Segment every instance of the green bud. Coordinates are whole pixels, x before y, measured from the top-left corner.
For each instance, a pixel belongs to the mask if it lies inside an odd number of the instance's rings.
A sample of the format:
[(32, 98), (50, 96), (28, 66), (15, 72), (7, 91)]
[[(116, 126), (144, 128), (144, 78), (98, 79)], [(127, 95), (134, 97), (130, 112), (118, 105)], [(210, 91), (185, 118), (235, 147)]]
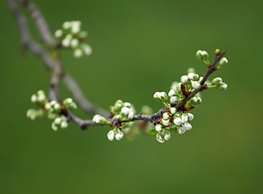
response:
[(218, 49), (215, 50), (215, 55), (221, 54), (219, 53), (222, 52)]
[(168, 100), (168, 95), (164, 92), (155, 92), (153, 96), (154, 98), (155, 99), (160, 102), (161, 102), (168, 108), (169, 107)]
[(41, 109), (35, 110), (37, 109), (29, 109), (26, 114), (26, 116), (32, 120), (36, 120), (35, 119), (44, 115), (43, 111)]
[(92, 121), (93, 119), (93, 122), (101, 124), (103, 124), (107, 121), (106, 118), (105, 118), (102, 116), (97, 114), (93, 117)]
[(76, 103), (70, 98), (68, 98), (64, 100), (63, 103), (67, 108), (69, 108), (76, 109), (77, 107)]
[(228, 59), (225, 57), (223, 57), (219, 62), (219, 64), (217, 68), (219, 69), (224, 65), (228, 63)]
[(217, 85), (221, 83), (222, 83), (222, 78), (218, 77), (217, 77), (215, 78), (211, 81), (212, 86), (213, 85)]
[(227, 89), (228, 85), (225, 83), (221, 83), (218, 87), (219, 90), (223, 91)]
[(79, 34), (79, 38), (82, 39), (86, 38), (88, 34), (86, 31), (81, 31)]
[(197, 60), (198, 59), (202, 61), (207, 65), (209, 65), (210, 64), (209, 59), (209, 55), (207, 51), (198, 50), (196, 53)]

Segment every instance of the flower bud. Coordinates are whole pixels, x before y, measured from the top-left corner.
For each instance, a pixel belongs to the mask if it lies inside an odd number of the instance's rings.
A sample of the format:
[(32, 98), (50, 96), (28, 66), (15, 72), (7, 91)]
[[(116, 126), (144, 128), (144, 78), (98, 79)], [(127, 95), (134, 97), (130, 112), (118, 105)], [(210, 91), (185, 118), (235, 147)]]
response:
[(83, 56), (83, 51), (80, 49), (76, 49), (74, 52), (74, 57), (79, 58)]
[(191, 86), (192, 84), (193, 89), (199, 89), (201, 86), (199, 82), (197, 81), (191, 81)]
[(56, 125), (60, 125), (62, 121), (61, 117), (57, 117), (54, 121), (54, 122)]
[(166, 141), (168, 141), (171, 137), (171, 133), (168, 131), (166, 131), (164, 135), (165, 142)]
[(162, 119), (162, 124), (165, 126), (169, 126), (170, 125), (170, 121), (168, 120)]
[(184, 134), (185, 133), (185, 129), (181, 127), (177, 130), (178, 134)]
[(192, 121), (194, 119), (194, 115), (191, 113), (187, 113), (188, 119), (190, 121)]
[(211, 64), (210, 63), (209, 60), (209, 56), (207, 51), (198, 50), (196, 53), (197, 60), (198, 59), (202, 61), (207, 65)]
[(114, 139), (115, 134), (113, 130), (110, 130), (107, 134), (107, 138), (111, 141), (115, 140)]
[(165, 141), (165, 139), (160, 135), (162, 134), (158, 133), (156, 135), (156, 140), (160, 143), (164, 143)]
[(31, 102), (35, 103), (37, 100), (37, 96), (35, 94), (31, 96)]
[(65, 29), (69, 29), (72, 25), (72, 23), (68, 21), (64, 22), (62, 27)]
[(153, 97), (158, 100), (165, 101), (169, 100), (168, 99), (168, 97), (166, 93), (164, 92), (155, 92)]
[(86, 56), (87, 55), (88, 56), (92, 54), (92, 50), (91, 46), (90, 46), (86, 44), (82, 44), (82, 48)]
[(162, 130), (162, 125), (161, 124), (157, 124), (155, 127), (155, 129), (157, 132), (161, 132)]
[(162, 118), (165, 120), (169, 120), (170, 116), (169, 113), (165, 112), (164, 114), (163, 112)]
[(211, 84), (216, 85), (220, 84), (221, 82), (222, 84), (222, 78), (218, 77), (214, 78), (211, 82)]
[(118, 131), (115, 135), (115, 139), (118, 141), (122, 139), (124, 135), (123, 132), (121, 132), (118, 128)]
[(97, 114), (93, 117), (92, 121), (93, 119), (93, 122), (100, 124), (104, 124), (108, 121), (102, 116)]
[(75, 38), (71, 40), (70, 44), (72, 48), (76, 48), (77, 47), (79, 43), (78, 39)]
[(188, 79), (189, 78), (185, 75), (181, 76), (181, 79), (180, 79), (183, 84), (187, 83)]
[(170, 103), (173, 103), (174, 104), (179, 102), (179, 98), (176, 96), (172, 96), (170, 99)]
[(58, 29), (55, 33), (55, 37), (57, 38), (61, 38), (63, 34), (63, 31), (59, 29), (59, 31)]
[(68, 127), (68, 122), (66, 121), (62, 121), (61, 124), (61, 128), (64, 129)]
[(174, 122), (175, 125), (180, 126), (182, 122), (182, 121), (180, 117), (176, 117), (173, 122)]
[(169, 97), (174, 96), (176, 93), (174, 89), (171, 89), (168, 94)]
[(192, 125), (189, 123), (184, 123), (182, 126), (182, 128), (186, 131), (187, 130), (191, 130), (192, 129)]
[(175, 107), (171, 107), (170, 110), (171, 114), (175, 114), (176, 112), (176, 108)]
[(198, 74), (191, 72), (187, 74), (188, 79), (193, 80), (198, 80), (199, 76)]
[(226, 90), (228, 86), (226, 83), (223, 83), (219, 85), (218, 89), (222, 91)]
[(182, 123), (184, 123), (188, 122), (188, 115), (186, 114), (182, 114), (181, 119)]
[(219, 62), (219, 66), (220, 66), (224, 65), (228, 63), (228, 61), (226, 57), (223, 57)]

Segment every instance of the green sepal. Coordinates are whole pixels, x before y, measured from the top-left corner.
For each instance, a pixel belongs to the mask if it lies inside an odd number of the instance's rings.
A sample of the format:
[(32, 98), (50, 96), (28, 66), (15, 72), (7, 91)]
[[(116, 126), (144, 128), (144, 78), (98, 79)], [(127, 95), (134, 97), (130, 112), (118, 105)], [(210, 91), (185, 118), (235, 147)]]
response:
[(156, 135), (157, 133), (158, 132), (154, 129), (156, 128), (152, 128), (150, 129), (146, 132), (150, 135)]

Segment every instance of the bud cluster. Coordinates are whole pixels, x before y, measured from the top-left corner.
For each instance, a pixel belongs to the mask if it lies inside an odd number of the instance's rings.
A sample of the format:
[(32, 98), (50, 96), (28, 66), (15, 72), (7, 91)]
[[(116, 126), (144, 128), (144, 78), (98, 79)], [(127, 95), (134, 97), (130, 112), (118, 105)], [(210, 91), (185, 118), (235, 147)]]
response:
[(33, 120), (46, 114), (48, 118), (53, 120), (52, 124), (51, 126), (53, 130), (57, 130), (59, 128), (57, 127), (66, 128), (68, 127), (68, 122), (66, 117), (62, 115), (62, 111), (66, 109), (73, 109), (77, 108), (77, 106), (75, 102), (70, 98), (64, 99), (63, 103), (59, 103), (56, 101), (49, 101), (46, 96), (44, 92), (45, 91), (39, 90), (36, 94), (31, 95), (31, 101), (36, 104), (39, 108), (40, 109), (29, 109), (26, 114), (29, 119)]
[(114, 139), (114, 138), (118, 141), (122, 139), (124, 135), (124, 133), (119, 129), (121, 128), (115, 127), (107, 133), (107, 138), (111, 141), (115, 140)]
[(85, 40), (87, 36), (87, 32), (82, 30), (81, 29), (81, 22), (79, 21), (67, 21), (63, 23), (62, 28), (63, 29), (58, 29), (55, 33), (55, 37), (59, 39), (61, 41), (61, 45), (65, 48), (69, 48), (73, 49), (74, 53), (74, 57), (78, 58), (83, 56), (84, 55), (91, 55), (92, 51), (91, 47), (88, 44), (84, 43), (84, 39)]
[(129, 121), (133, 119), (135, 112), (135, 110), (132, 104), (128, 102), (124, 102), (121, 100), (117, 100), (114, 105), (110, 107), (110, 111), (113, 116), (113, 120), (115, 118), (121, 121)]
[(209, 88), (216, 88), (223, 91), (227, 89), (228, 85), (227, 84), (223, 82), (222, 78), (218, 77), (214, 78), (208, 85)]
[(173, 107), (169, 108), (171, 109), (165, 109), (167, 110), (163, 113), (161, 118), (160, 119), (158, 124), (156, 124), (154, 130), (153, 129), (149, 132), (152, 134), (155, 134), (156, 136), (156, 140), (161, 143), (165, 143), (164, 142), (169, 140), (171, 136), (171, 131), (176, 131), (179, 133), (177, 134), (182, 134), (186, 132), (187, 131), (192, 129), (192, 125), (189, 122), (193, 120), (194, 119), (194, 115), (192, 113), (176, 112), (176, 109)]
[[(194, 118), (193, 114), (186, 111), (191, 110), (202, 102), (200, 92), (196, 93), (191, 99), (186, 102), (183, 108), (179, 111), (175, 110), (176, 105), (187, 97), (193, 91), (198, 90), (203, 86), (201, 85), (203, 78), (196, 73), (195, 73), (193, 68), (189, 68), (187, 74), (181, 76), (180, 82), (173, 82), (168, 94), (164, 92), (158, 92), (154, 93), (153, 98), (160, 102), (164, 104), (166, 108), (161, 117), (157, 123), (154, 129), (149, 130), (149, 134), (155, 134), (157, 142), (163, 143), (169, 140), (171, 136), (171, 131), (176, 130), (179, 134), (183, 134), (187, 131), (192, 129), (192, 125), (190, 123)], [(204, 83), (206, 88), (217, 88), (221, 90), (225, 90), (227, 88), (227, 84), (223, 82), (221, 78), (217, 77), (211, 81), (207, 81)], [(208, 52), (199, 50), (196, 54), (197, 58), (203, 61), (206, 65), (210, 64), (208, 57), (209, 57)], [(223, 57), (220, 61), (218, 66), (222, 65), (227, 63), (227, 59)]]
[(207, 51), (202, 50), (198, 50), (196, 53), (197, 60), (198, 59), (202, 61), (207, 65), (208, 65), (210, 64), (209, 59), (209, 55)]

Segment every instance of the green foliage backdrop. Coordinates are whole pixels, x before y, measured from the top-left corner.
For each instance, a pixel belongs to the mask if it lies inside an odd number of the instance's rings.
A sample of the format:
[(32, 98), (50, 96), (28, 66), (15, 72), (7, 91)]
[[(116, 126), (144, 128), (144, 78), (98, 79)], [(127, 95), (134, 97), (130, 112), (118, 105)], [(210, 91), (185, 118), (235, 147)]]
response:
[[(156, 103), (152, 97), (155, 91), (168, 91), (171, 82), (178, 79), (190, 65), (195, 67), (198, 73), (205, 72), (205, 66), (195, 58), (195, 53), (199, 48), (213, 52), (215, 48), (227, 50), (229, 64), (218, 72), (229, 85), (229, 89), (225, 92), (210, 90), (203, 93), (204, 103), (194, 111), (193, 130), (183, 135), (173, 135), (170, 141), (161, 145), (153, 138), (142, 135), (131, 141), (111, 142), (106, 139), (107, 128), (95, 127), (83, 132), (72, 123), (68, 129), (53, 132), (47, 119), (43, 119), (33, 122), (25, 117), (26, 110), (31, 107), (30, 96), (39, 89), (47, 89), (49, 75), (39, 60), (30, 53), (19, 53), (20, 36), (15, 21), (6, 4), (2, 2), (0, 8), (0, 22), (1, 26), (0, 47), (1, 55), (0, 86), (1, 90), (0, 101), (0, 193), (10, 194), (82, 193), (198, 193), (262, 193), (263, 160), (262, 145), (263, 128), (260, 122), (262, 114), (262, 60), (263, 26), (262, 2), (258, 0), (244, 1), (211, 0), (189, 1), (176, 1), (116, 0), (108, 1), (104, 0), (46, 1), (36, 0), (54, 32), (66, 20), (82, 20), (84, 29), (89, 31), (89, 42), (94, 51), (92, 56), (77, 60), (72, 57), (72, 52), (62, 52), (62, 59), (66, 69), (74, 75), (87, 96), (95, 103), (106, 108), (118, 98), (132, 102), (138, 110), (142, 105), (147, 104), (158, 110), (161, 103)], [(69, 94), (62, 86), (62, 93), (66, 98)], [(79, 111), (79, 115), (85, 115)]]

